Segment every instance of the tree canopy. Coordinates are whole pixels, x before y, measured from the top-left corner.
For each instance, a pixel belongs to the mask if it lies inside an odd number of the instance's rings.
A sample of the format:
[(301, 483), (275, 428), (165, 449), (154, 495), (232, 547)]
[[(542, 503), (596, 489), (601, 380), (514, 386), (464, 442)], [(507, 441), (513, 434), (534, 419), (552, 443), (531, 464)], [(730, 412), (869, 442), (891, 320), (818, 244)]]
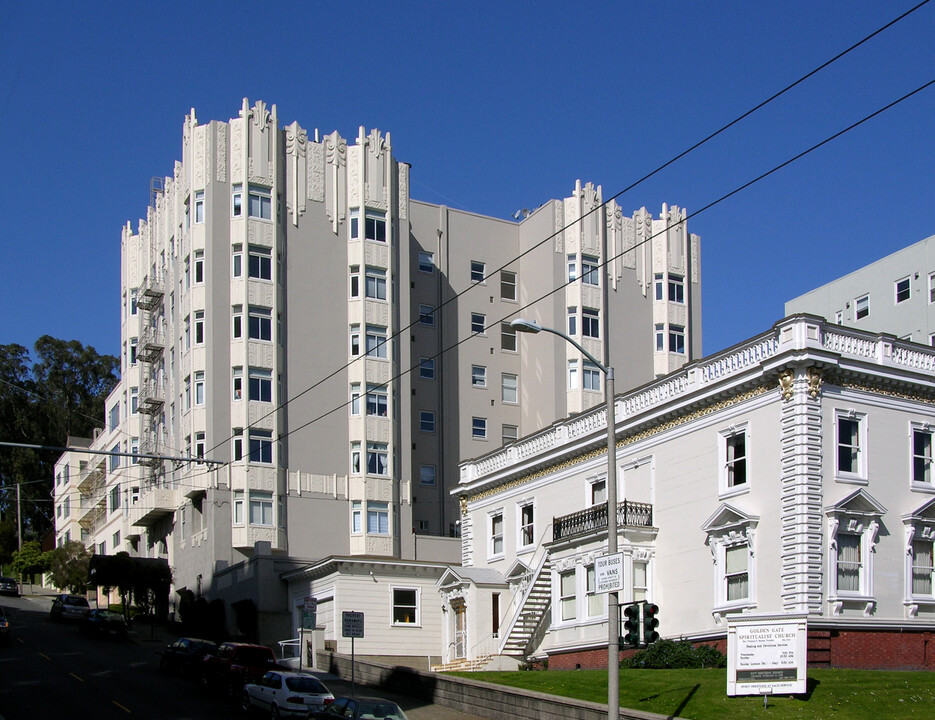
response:
[(83, 594), (87, 591), (89, 575), (89, 562), (91, 554), (82, 542), (71, 540), (46, 553), (48, 568), (52, 583), (56, 587), (65, 589), (74, 594)]
[[(0, 441), (57, 447), (66, 447), (69, 436), (91, 437), (95, 427), (103, 426), (106, 397), (118, 381), (119, 357), (99, 354), (93, 347), (86, 347), (76, 340), (66, 341), (43, 335), (35, 343), (33, 352), (18, 344), (0, 345)], [(23, 540), (40, 540), (52, 526), (54, 513), (51, 501), (54, 465), (59, 456), (56, 452), (22, 448), (1, 447), (0, 455), (0, 523), (5, 529), (16, 522), (16, 485), (20, 485)], [(5, 530), (0, 533), (0, 563), (9, 563), (17, 544), (10, 544), (10, 534)]]

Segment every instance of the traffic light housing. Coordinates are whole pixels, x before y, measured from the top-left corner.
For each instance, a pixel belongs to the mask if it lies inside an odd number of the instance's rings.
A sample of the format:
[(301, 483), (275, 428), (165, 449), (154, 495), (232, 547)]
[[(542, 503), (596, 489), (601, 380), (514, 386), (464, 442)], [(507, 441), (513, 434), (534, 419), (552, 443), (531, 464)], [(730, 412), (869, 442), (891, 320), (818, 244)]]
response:
[(647, 645), (656, 641), (659, 639), (659, 634), (656, 630), (660, 622), (657, 617), (659, 609), (656, 604), (648, 602), (643, 602), (643, 642)]
[(640, 609), (639, 605), (635, 603), (630, 603), (624, 609), (624, 614), (625, 618), (623, 644), (628, 646), (639, 647), (640, 643)]

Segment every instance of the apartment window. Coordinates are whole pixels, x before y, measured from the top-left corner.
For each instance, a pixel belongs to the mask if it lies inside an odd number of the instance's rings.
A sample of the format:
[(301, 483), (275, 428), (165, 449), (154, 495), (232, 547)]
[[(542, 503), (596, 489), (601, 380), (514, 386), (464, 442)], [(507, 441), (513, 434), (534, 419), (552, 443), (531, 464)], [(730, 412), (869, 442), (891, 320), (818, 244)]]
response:
[(249, 309), (248, 326), (248, 335), (250, 339), (266, 341), (271, 341), (271, 309), (255, 307), (251, 306)]
[(232, 431), (233, 457), (233, 461), (241, 461), (244, 455), (243, 448), (243, 428), (234, 428)]
[(471, 261), (470, 266), (470, 279), (472, 283), (479, 283), (485, 281), (485, 263), (478, 261)]
[(369, 474), (383, 476), (388, 475), (388, 447), (386, 443), (373, 443), (367, 442), (367, 470)]
[(568, 621), (576, 619), (576, 574), (575, 570), (569, 570), (559, 574), (560, 602), (560, 613), (562, 621)]
[(722, 468), (720, 493), (728, 492), (734, 488), (746, 488), (747, 480), (746, 454), (747, 436), (746, 427), (738, 429), (734, 428), (723, 431), (720, 435), (721, 447), (720, 451)]
[(184, 330), (183, 332), (184, 342), (183, 346), (185, 351), (190, 350), (191, 344), (191, 319), (189, 315), (184, 318)]
[(518, 403), (518, 376), (514, 374), (501, 373), (501, 398), (503, 403), (512, 404)]
[(250, 368), (249, 373), (249, 398), (252, 401), (267, 402), (272, 402), (272, 371), (268, 369)]
[(501, 324), (501, 350), (516, 352), (516, 330), (511, 327), (509, 323), (503, 322)]
[(232, 339), (239, 339), (243, 337), (242, 319), (243, 313), (242, 306), (238, 305), (232, 307)]
[(418, 269), (422, 272), (433, 274), (435, 268), (434, 263), (434, 254), (429, 252), (421, 251), (418, 254)]
[(242, 367), (234, 367), (232, 370), (232, 396), (235, 401), (243, 399), (243, 371)]
[(571, 336), (577, 336), (577, 307), (569, 307), (567, 310), (567, 322), (568, 334)]
[(389, 514), (388, 503), (384, 502), (367, 501), (367, 530), (368, 534), (389, 535)]
[(855, 415), (849, 414), (845, 415), (838, 415), (836, 419), (837, 441), (837, 473), (863, 476), (862, 454), (861, 450), (862, 442), (862, 418)]
[(484, 314), (478, 313), (471, 313), (471, 332), (477, 334), (485, 334), (486, 318)]
[(237, 244), (232, 247), (232, 275), (234, 278), (238, 278), (242, 277), (242, 245)]
[(194, 284), (204, 284), (204, 275), (205, 259), (203, 250), (197, 250), (194, 254)]
[(419, 304), (419, 317), (418, 322), (423, 325), (434, 326), (435, 322), (434, 314), (435, 308), (431, 305)]
[(586, 566), (586, 605), (588, 617), (595, 617), (603, 615), (606, 612), (603, 595), (596, 593), (596, 578), (594, 565)]
[(837, 569), (836, 578), (836, 586), (839, 593), (859, 593), (861, 586), (860, 580), (862, 567), (861, 554), (861, 536), (856, 534), (838, 533), (836, 540), (837, 549), (836, 554)]
[(351, 298), (357, 298), (360, 294), (359, 284), (360, 276), (360, 269), (359, 265), (350, 266), (349, 277), (349, 292)]
[(133, 337), (130, 338), (129, 351), (129, 364), (134, 367), (137, 363), (138, 338)]
[(684, 327), (676, 325), (669, 325), (669, 352), (672, 352), (680, 354), (685, 354), (685, 332)]
[(569, 283), (575, 281), (577, 278), (577, 256), (574, 254), (567, 254), (567, 278)]
[(747, 599), (749, 594), (748, 571), (748, 565), (749, 551), (746, 545), (725, 548), (725, 573), (726, 595), (728, 603)]
[(365, 217), (365, 239), (380, 242), (386, 242), (386, 224), (385, 213), (370, 210), (366, 210)]
[(393, 625), (413, 625), (418, 624), (417, 614), (418, 606), (417, 598), (418, 594), (417, 589), (393, 588)]
[(350, 396), (351, 400), (350, 405), (350, 414), (353, 416), (360, 416), (360, 407), (361, 383), (352, 383), (350, 386)]
[(431, 380), (435, 380), (435, 362), (434, 358), (420, 358), (419, 375), (421, 379)]
[(582, 267), (581, 279), (582, 283), (597, 286), (599, 285), (599, 268), (600, 262), (598, 257), (586, 255), (582, 255), (581, 265)]
[(108, 415), (108, 430), (111, 431), (115, 430), (119, 424), (120, 420), (120, 407), (119, 403), (115, 403), (110, 409)]
[(243, 525), (244, 519), (244, 491), (233, 491), (233, 521), (235, 525)]
[(272, 464), (273, 461), (272, 446), (272, 431), (251, 428), (249, 432), (249, 458), (251, 462)]
[(194, 456), (197, 458), (203, 459), (206, 451), (206, 432), (196, 432), (195, 435)]
[(855, 300), (855, 319), (858, 320), (869, 316), (869, 295), (865, 295)]
[(367, 385), (366, 408), (367, 415), (372, 416), (387, 417), (388, 409), (388, 399), (386, 386), (376, 385)]
[(503, 424), (501, 431), (501, 440), (502, 444), (507, 444), (518, 439), (518, 425)]
[(633, 561), (633, 601), (642, 601), (646, 600), (648, 593), (648, 563), (640, 561)]
[(501, 292), (501, 299), (513, 301), (517, 300), (516, 283), (516, 272), (505, 271), (501, 271), (501, 280), (500, 284)]
[(431, 411), (420, 411), (420, 432), (433, 433), (435, 432), (435, 413)]
[(498, 512), (490, 516), (490, 556), (497, 556), (502, 555), (504, 551), (503, 534), (503, 514)]
[(130, 306), (129, 311), (131, 316), (134, 316), (138, 314), (138, 288), (130, 288)]
[(582, 308), (582, 337), (600, 338), (600, 330), (599, 311), (595, 309)]
[(386, 300), (387, 296), (386, 289), (386, 274), (385, 270), (373, 269), (368, 269), (366, 273), (365, 289), (367, 298), (382, 300)]
[(928, 281), (929, 303), (935, 303), (935, 272), (929, 274)]
[(914, 539), (911, 545), (911, 595), (933, 597), (933, 574), (935, 574), (935, 566), (933, 566), (933, 544), (932, 540)]
[(138, 413), (138, 409), (139, 387), (130, 387), (130, 414), (134, 415)]
[(521, 505), (519, 509), (519, 543), (520, 547), (527, 547), (532, 545), (535, 539), (534, 534), (534, 506), (531, 502), (526, 504)]
[(665, 325), (657, 323), (655, 326), (655, 352), (665, 352)]
[(361, 446), (360, 442), (351, 442), (351, 473), (358, 474), (361, 472)]
[(486, 369), (484, 366), (472, 365), (471, 372), (472, 387), (486, 387)]
[(910, 299), (911, 289), (909, 276), (895, 282), (895, 299), (896, 305)]
[(184, 260), (184, 267), (183, 271), (184, 283), (184, 288), (187, 290), (191, 287), (191, 274), (190, 259), (187, 255)]
[(383, 358), (387, 358), (386, 329), (379, 327), (368, 325), (366, 331), (366, 353), (368, 357)]
[(568, 389), (573, 390), (578, 389), (579, 385), (578, 372), (578, 360), (570, 360), (568, 363)]
[(120, 508), (120, 485), (116, 485), (111, 488), (110, 493), (109, 502), (110, 508), (110, 512), (114, 512)]
[(202, 345), (205, 341), (205, 311), (202, 310), (194, 312), (194, 341), (196, 345)]
[(271, 220), (271, 189), (250, 184), (248, 198), (248, 216), (266, 220)]
[(272, 492), (251, 491), (249, 497), (249, 521), (251, 525), (269, 526), (273, 526), (273, 513)]
[(119, 547), (121, 540), (121, 535), (120, 531), (115, 531), (117, 532), (113, 533), (112, 540), (113, 546), (115, 550)]
[(360, 355), (360, 326), (355, 324), (350, 326), (349, 340), (350, 348), (350, 356), (356, 356)]
[(917, 428), (912, 430), (912, 482), (930, 484), (932, 480), (932, 440), (933, 434), (931, 430)]
[(835, 311), (834, 322), (838, 325), (843, 325), (843, 311), (839, 310)]
[(191, 376), (187, 376), (184, 380), (184, 408), (187, 412), (191, 407)]
[(606, 479), (597, 479), (589, 482), (589, 504), (592, 506), (605, 504), (607, 501), (607, 490)]
[(232, 217), (242, 217), (243, 186), (240, 183), (232, 185)]
[(196, 406), (203, 406), (205, 403), (205, 371), (198, 371), (194, 373), (194, 400)]
[(582, 372), (582, 385), (584, 390), (601, 391), (601, 371), (592, 363), (585, 361)]
[(487, 435), (487, 422), (486, 418), (476, 417), (472, 417), (472, 437), (475, 439), (486, 439)]
[(355, 534), (360, 534), (362, 531), (362, 524), (361, 520), (362, 516), (362, 501), (352, 501), (351, 509), (352, 531)]
[(654, 276), (654, 297), (656, 301), (662, 301), (664, 298), (664, 274), (660, 273), (656, 273)]
[(427, 486), (436, 486), (436, 466), (432, 465), (420, 465), (420, 484)]
[(685, 302), (684, 295), (684, 279), (682, 276), (669, 274), (668, 279), (668, 301), (682, 304)]
[(248, 255), (248, 276), (251, 278), (265, 280), (271, 280), (271, 249), (253, 246), (249, 246)]

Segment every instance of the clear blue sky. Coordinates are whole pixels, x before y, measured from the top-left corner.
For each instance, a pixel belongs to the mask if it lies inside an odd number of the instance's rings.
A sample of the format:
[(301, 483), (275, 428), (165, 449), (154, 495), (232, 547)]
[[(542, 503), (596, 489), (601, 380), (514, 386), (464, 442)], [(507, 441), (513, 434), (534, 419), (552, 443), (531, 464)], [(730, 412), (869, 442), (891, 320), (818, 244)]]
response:
[[(277, 104), (280, 121), (354, 137), (359, 125), (391, 132), (396, 158), (412, 165), (411, 196), (502, 218), (570, 193), (577, 179), (599, 183), (608, 197), (914, 5), (915, 1), (682, 2), (630, 0), (626, 2), (318, 3), (173, 2), (7, 3), (0, 29), (0, 92), (6, 109), (0, 132), (0, 309), (0, 342), (31, 346), (41, 334), (83, 341), (102, 352), (119, 353), (119, 229), (145, 215), (151, 176), (169, 175), (180, 152), (183, 117), (193, 106), (200, 122), (236, 117), (244, 96)], [(935, 232), (933, 215), (935, 86), (688, 223), (702, 238), (704, 353), (710, 354), (760, 332), (782, 317), (784, 301)], [(935, 6), (934, 1), (838, 63), (618, 200), (627, 214), (644, 205), (657, 216), (664, 202), (695, 210), (935, 77)]]

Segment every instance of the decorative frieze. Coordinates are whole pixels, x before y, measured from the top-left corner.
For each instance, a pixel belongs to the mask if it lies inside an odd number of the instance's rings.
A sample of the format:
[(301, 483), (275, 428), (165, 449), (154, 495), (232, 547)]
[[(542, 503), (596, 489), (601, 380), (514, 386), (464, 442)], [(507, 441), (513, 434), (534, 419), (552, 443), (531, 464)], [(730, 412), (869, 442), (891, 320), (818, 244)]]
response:
[(216, 182), (227, 183), (228, 133), (228, 125), (224, 123), (216, 123), (215, 163)]
[(325, 194), (325, 148), (323, 144), (318, 142), (314, 142), (307, 145), (307, 199), (314, 202), (323, 202)]
[(398, 216), (400, 220), (408, 220), (409, 196), (409, 165), (405, 163), (397, 163), (398, 179)]
[(297, 227), (299, 216), (305, 213), (307, 192), (306, 186), (307, 178), (307, 168), (306, 170), (308, 140), (306, 131), (300, 127), (298, 122), (294, 122), (285, 128), (285, 146), (287, 169), (289, 180), (289, 189), (286, 200), (287, 209), (291, 214), (293, 225)]

